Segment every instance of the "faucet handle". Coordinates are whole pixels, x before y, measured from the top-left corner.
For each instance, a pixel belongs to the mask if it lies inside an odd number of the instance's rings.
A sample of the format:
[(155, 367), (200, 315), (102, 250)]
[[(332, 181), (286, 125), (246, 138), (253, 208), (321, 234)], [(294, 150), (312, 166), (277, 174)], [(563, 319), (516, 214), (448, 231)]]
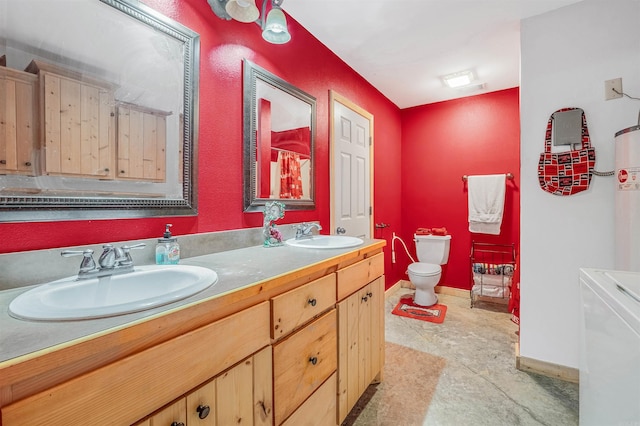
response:
[(122, 249), (126, 252), (132, 249), (141, 249), (145, 247), (146, 247), (146, 243), (141, 243), (130, 246), (124, 245), (123, 244)]
[(80, 266), (79, 275), (92, 271), (96, 269), (96, 264), (93, 257), (94, 250), (90, 249), (84, 250), (65, 250), (61, 252), (61, 256), (65, 257), (69, 257), (73, 256), (82, 255), (83, 259)]
[(125, 245), (122, 246), (120, 250), (121, 250), (123, 255), (121, 260), (119, 260), (119, 265), (122, 266), (132, 266), (133, 264), (133, 259), (131, 258), (130, 251), (132, 249), (141, 249), (147, 246), (146, 245), (145, 243), (140, 243), (131, 246)]

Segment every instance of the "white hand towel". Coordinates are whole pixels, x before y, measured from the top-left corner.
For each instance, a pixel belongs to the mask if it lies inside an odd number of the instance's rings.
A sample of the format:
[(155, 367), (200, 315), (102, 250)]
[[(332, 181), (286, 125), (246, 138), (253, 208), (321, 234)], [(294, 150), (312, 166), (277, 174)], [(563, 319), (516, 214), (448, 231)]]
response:
[(499, 235), (503, 216), (504, 206), (506, 179), (506, 175), (503, 174), (499, 175), (468, 176), (468, 198), (469, 220), (469, 231), (475, 233), (482, 233), (495, 235)]

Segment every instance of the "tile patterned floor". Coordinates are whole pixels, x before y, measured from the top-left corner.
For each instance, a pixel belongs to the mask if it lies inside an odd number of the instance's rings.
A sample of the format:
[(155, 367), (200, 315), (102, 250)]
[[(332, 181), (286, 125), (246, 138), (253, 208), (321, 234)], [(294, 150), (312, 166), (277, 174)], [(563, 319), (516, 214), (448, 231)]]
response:
[[(517, 328), (503, 308), (495, 309), (484, 303), (471, 309), (468, 299), (440, 294), (438, 302), (447, 305), (448, 309), (444, 324), (435, 324), (390, 314), (401, 296), (413, 292), (403, 287), (388, 296), (386, 303), (386, 341), (392, 345), (408, 348), (409, 354), (395, 350), (391, 356), (388, 344), (384, 383), (370, 387), (343, 425), (356, 426), (389, 425), (414, 426), (443, 426), (486, 425), (490, 426), (539, 425), (578, 425), (578, 385), (516, 370), (514, 354)], [(415, 385), (402, 379), (404, 369), (411, 369), (410, 349), (431, 355), (434, 362), (429, 363), (416, 357), (416, 365), (426, 364), (422, 372), (434, 382), (433, 375), (437, 376), (436, 389), (416, 393)], [(390, 368), (394, 377), (390, 379)]]

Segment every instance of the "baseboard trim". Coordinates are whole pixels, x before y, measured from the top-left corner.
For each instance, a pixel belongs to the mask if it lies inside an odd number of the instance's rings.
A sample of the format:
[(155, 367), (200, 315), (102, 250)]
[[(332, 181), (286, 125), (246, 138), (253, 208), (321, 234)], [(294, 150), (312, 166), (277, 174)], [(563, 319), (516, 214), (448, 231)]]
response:
[(469, 290), (467, 290), (439, 285), (435, 287), (435, 292), (439, 294), (443, 294), (452, 296), (465, 298), (469, 298), (470, 296)]
[[(436, 293), (449, 295), (457, 297), (470, 298), (469, 290), (461, 289), (439, 285), (434, 288)], [(391, 288), (394, 288), (398, 286), (402, 288), (415, 289), (415, 286), (408, 280), (400, 280)]]
[(391, 295), (401, 288), (402, 286), (402, 281), (404, 280), (400, 280), (387, 289), (385, 291), (385, 300)]
[(579, 369), (574, 368), (551, 363), (521, 356), (520, 354), (519, 343), (516, 343), (515, 347), (516, 369), (526, 372), (530, 372), (543, 375), (549, 377), (555, 378), (574, 383), (579, 383)]

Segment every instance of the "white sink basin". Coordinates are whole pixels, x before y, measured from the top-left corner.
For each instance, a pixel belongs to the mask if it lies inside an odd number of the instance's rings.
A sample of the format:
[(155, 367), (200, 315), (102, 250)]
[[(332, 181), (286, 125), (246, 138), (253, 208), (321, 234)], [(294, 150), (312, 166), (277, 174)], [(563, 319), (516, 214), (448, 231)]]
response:
[(201, 291), (216, 283), (219, 278), (214, 271), (202, 267), (182, 265), (151, 265), (135, 267), (133, 272), (105, 277), (80, 280), (75, 276), (62, 279), (43, 284), (19, 295), (9, 305), (10, 314), (16, 318), (35, 320), (72, 320), (108, 317), (145, 310), (184, 299)]
[(356, 237), (339, 235), (315, 235), (309, 238), (305, 238), (296, 240), (295, 238), (284, 241), (288, 245), (296, 247), (316, 249), (333, 249), (355, 247), (361, 245), (364, 241), (361, 239)]

